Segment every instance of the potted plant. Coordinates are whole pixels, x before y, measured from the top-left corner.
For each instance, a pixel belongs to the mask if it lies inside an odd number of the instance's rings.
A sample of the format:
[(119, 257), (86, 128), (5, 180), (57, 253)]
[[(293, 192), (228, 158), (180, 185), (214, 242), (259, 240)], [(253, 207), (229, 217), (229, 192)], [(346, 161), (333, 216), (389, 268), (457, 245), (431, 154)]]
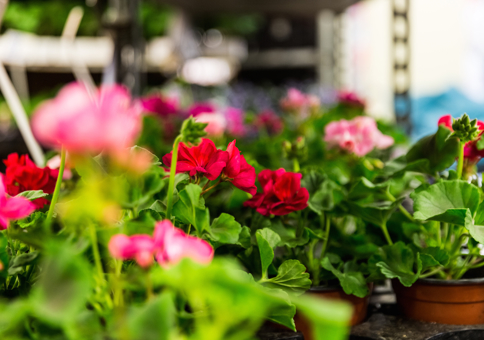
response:
[[(390, 227), (388, 245), (382, 247), (369, 261), (369, 267), (374, 277), (384, 277), (392, 279), (398, 303), (405, 315), (418, 320), (451, 324), (482, 324), (484, 281), (477, 269), (484, 264), (480, 246), (484, 240), (482, 232), (482, 188), (474, 175), (476, 162), (482, 157), (482, 145), (481, 138), (483, 123), (476, 120), (471, 121), (465, 113), (461, 118), (457, 119), (447, 116), (441, 118), (437, 132), (418, 141), (407, 154), (387, 164), (381, 175), (379, 186), (385, 187), (407, 175), (422, 180), (421, 174), (425, 174), (424, 180), (418, 187), (411, 191), (409, 196), (413, 205), (413, 214), (409, 214), (406, 210), (380, 208), (380, 215), (386, 217)], [(402, 193), (401, 197), (388, 196), (387, 202), (380, 202), (381, 206), (389, 207), (405, 198), (406, 193)], [(447, 170), (454, 162), (457, 158), (457, 170)]]

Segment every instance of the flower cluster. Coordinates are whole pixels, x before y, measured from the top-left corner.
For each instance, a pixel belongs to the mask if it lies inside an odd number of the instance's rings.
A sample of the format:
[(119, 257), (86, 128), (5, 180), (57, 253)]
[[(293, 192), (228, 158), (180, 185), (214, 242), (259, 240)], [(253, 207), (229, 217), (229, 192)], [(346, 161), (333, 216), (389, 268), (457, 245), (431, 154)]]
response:
[(280, 100), (280, 104), (281, 108), (285, 111), (304, 115), (311, 111), (319, 109), (321, 104), (319, 98), (313, 95), (304, 94), (300, 91), (294, 88), (290, 88), (287, 93), (286, 97)]
[(8, 197), (5, 188), (5, 180), (1, 174), (0, 177), (0, 230), (8, 229), (9, 222), (10, 220), (21, 219), (26, 217), (32, 213), (36, 208), (34, 204), (24, 197)]
[(178, 98), (172, 97), (164, 97), (160, 95), (155, 94), (143, 98), (140, 100), (142, 108), (147, 112), (151, 113), (156, 114), (161, 117), (165, 117), (169, 115), (175, 114), (179, 112), (179, 105)]
[(339, 91), (337, 95), (338, 102), (345, 105), (357, 108), (364, 108), (365, 104), (364, 100), (359, 97), (356, 93), (348, 91)]
[(284, 124), (281, 118), (277, 114), (270, 110), (266, 110), (258, 114), (254, 122), (255, 126), (260, 129), (264, 129), (270, 135), (277, 135), (281, 133), (284, 128)]
[(115, 258), (123, 260), (134, 259), (140, 266), (145, 268), (149, 266), (153, 263), (154, 257), (161, 266), (166, 267), (177, 263), (184, 258), (190, 258), (195, 261), (204, 264), (210, 263), (214, 255), (214, 251), (210, 244), (203, 240), (186, 234), (180, 229), (176, 228), (169, 220), (164, 220), (156, 223), (153, 237), (144, 234), (129, 236), (122, 234), (114, 235), (111, 239), (108, 246), (111, 255)]
[(252, 208), (264, 216), (275, 215), (286, 215), (292, 212), (305, 209), (308, 205), (309, 194), (306, 188), (301, 188), (301, 181), (302, 175), (298, 173), (287, 172), (282, 168), (275, 171), (269, 170), (264, 170), (259, 173), (258, 178), (264, 192), (256, 194), (252, 199), (245, 202), (244, 205)]
[(117, 152), (133, 145), (141, 129), (141, 106), (133, 104), (127, 89), (118, 85), (104, 86), (91, 93), (81, 83), (73, 83), (64, 87), (54, 99), (44, 102), (35, 112), (32, 119), (32, 126), (34, 134), (40, 142), (49, 147), (59, 148), (63, 146), (70, 152), (74, 154), (96, 154), (102, 151)]
[(370, 152), (375, 148), (380, 149), (384, 149), (389, 147), (394, 144), (394, 139), (391, 137), (383, 134), (379, 131), (375, 121), (373, 118), (365, 116), (359, 116), (349, 121), (344, 119), (329, 123), (325, 128), (325, 135), (324, 140), (327, 144), (329, 148), (339, 148), (348, 152), (353, 153), (360, 157), (364, 156)]
[[(484, 132), (484, 122), (478, 120), (476, 124), (478, 131), (478, 139), (470, 141), (465, 144), (464, 151), (464, 157), (468, 160), (474, 163), (478, 162), (484, 155), (484, 150), (479, 150), (477, 147), (477, 142), (481, 137)], [(438, 124), (439, 126), (443, 126), (449, 129), (449, 130), (454, 131), (453, 126), (454, 120), (451, 115), (444, 115), (439, 119)]]
[[(212, 140), (204, 138), (198, 146), (188, 146), (183, 143), (180, 143), (176, 168), (176, 173), (188, 173), (190, 176), (199, 178), (203, 176), (212, 181), (218, 178), (223, 171), (221, 180), (232, 182), (233, 185), (242, 190), (252, 194), (256, 193), (255, 180), (255, 171), (253, 167), (249, 165), (243, 156), (235, 145), (235, 140), (230, 143), (226, 151), (218, 150)], [(171, 167), (173, 151), (162, 158), (163, 162), (167, 167)]]
[[(3, 161), (6, 166), (6, 172), (3, 178), (7, 193), (12, 196), (15, 196), (21, 192), (33, 190), (41, 190), (45, 193), (50, 194), (54, 192), (56, 182), (58, 174), (58, 170), (53, 170), (48, 167), (40, 168), (35, 165), (30, 159), (28, 155), (23, 155), (19, 156), (16, 152), (9, 155), (7, 159)], [(43, 208), (43, 207), (50, 202), (44, 198), (39, 198), (33, 201), (37, 209)]]

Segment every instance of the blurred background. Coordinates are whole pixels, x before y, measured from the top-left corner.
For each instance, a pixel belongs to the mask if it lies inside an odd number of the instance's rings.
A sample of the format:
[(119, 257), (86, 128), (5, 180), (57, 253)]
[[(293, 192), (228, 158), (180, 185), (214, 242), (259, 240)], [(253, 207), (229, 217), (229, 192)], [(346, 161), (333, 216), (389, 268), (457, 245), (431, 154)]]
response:
[[(481, 33), (484, 28), (484, 0), (140, 0), (0, 0), (5, 11), (0, 33), (0, 61), (6, 68), (28, 114), (43, 100), (53, 96), (64, 84), (86, 76), (96, 83), (123, 82), (135, 96), (145, 95), (155, 88), (161, 88), (170, 95), (179, 92), (180, 86), (188, 90), (193, 102), (211, 99), (242, 110), (278, 110), (278, 101), (291, 86), (318, 96), (324, 105), (331, 105), (338, 90), (353, 92), (365, 100), (367, 113), (381, 120), (394, 121), (415, 139), (434, 131), (439, 117), (448, 113), (456, 116), (466, 112), (472, 117), (484, 119), (484, 39)], [(27, 152), (4, 99), (0, 95), (0, 158), (13, 151)]]

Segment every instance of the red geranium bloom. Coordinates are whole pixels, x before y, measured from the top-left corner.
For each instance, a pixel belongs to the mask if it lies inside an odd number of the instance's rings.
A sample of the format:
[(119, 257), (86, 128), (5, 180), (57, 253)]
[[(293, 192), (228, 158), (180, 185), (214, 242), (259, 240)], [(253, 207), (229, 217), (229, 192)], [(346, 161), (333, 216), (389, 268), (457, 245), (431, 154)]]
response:
[[(477, 141), (473, 141), (467, 142), (464, 148), (464, 157), (472, 162), (478, 162), (484, 155), (484, 150), (478, 150), (476, 145)], [(439, 119), (438, 123), (439, 127), (441, 124), (452, 131), (453, 131), (452, 125), (453, 119), (451, 115), (444, 115)], [(478, 140), (479, 140), (484, 132), (484, 122), (477, 120), (477, 126), (480, 132)]]
[[(30, 160), (28, 155), (24, 155), (20, 156), (16, 153), (11, 153), (5, 161), (3, 161), (6, 166), (6, 174), (4, 177), (4, 182), (8, 195), (15, 196), (22, 192), (32, 190), (41, 190), (48, 194), (53, 194), (58, 174), (58, 170), (51, 169), (47, 167), (39, 168)], [(44, 198), (40, 198), (33, 201), (37, 209), (41, 208), (50, 202)]]
[[(228, 152), (217, 149), (212, 141), (204, 138), (198, 146), (187, 147), (183, 142), (179, 144), (178, 159), (175, 172), (180, 173), (188, 172), (190, 176), (194, 176), (200, 174), (211, 180), (215, 180), (220, 174), (225, 167), (229, 157)], [(171, 167), (172, 155), (173, 151), (162, 158), (163, 162), (167, 167)]]
[(282, 132), (284, 125), (282, 119), (277, 114), (270, 110), (266, 110), (258, 114), (254, 122), (255, 126), (260, 129), (266, 129), (270, 135), (276, 135)]
[(239, 149), (235, 146), (236, 142), (235, 140), (228, 145), (227, 150), (229, 155), (229, 159), (225, 168), (223, 171), (224, 176), (228, 178), (231, 183), (236, 187), (251, 194), (251, 195), (255, 195), (257, 191), (255, 184), (256, 175), (254, 167), (248, 164), (243, 155), (241, 155)]
[(243, 205), (256, 209), (256, 211), (265, 216), (272, 215), (286, 215), (292, 212), (305, 209), (308, 205), (309, 194), (306, 188), (301, 188), (300, 183), (302, 175), (298, 173), (287, 172), (282, 168), (275, 171), (269, 170), (264, 170), (260, 172), (258, 178), (264, 192), (256, 194), (252, 199), (245, 202)]

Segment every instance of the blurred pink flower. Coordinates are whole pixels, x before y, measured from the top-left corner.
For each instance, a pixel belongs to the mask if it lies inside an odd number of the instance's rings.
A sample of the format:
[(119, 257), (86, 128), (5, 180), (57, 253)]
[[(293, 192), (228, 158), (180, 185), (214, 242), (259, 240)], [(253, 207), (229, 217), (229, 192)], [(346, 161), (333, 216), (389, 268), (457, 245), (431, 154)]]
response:
[[(56, 155), (50, 159), (46, 162), (47, 167), (53, 170), (59, 169), (61, 163), (61, 159), (60, 155)], [(72, 178), (72, 172), (70, 168), (68, 167), (67, 160), (65, 166), (64, 170), (63, 177), (64, 180), (68, 180)]]
[(145, 111), (156, 114), (162, 117), (172, 114), (178, 113), (179, 109), (179, 102), (178, 98), (174, 97), (164, 97), (160, 94), (154, 94), (141, 98), (140, 101), (142, 106)]
[(228, 107), (225, 112), (225, 115), (227, 123), (227, 132), (231, 135), (237, 137), (243, 137), (247, 134), (248, 130), (246, 126), (244, 121), (245, 115), (243, 111), (239, 109), (231, 107)]
[(257, 115), (256, 120), (255, 118), (254, 125), (259, 129), (265, 129), (269, 135), (276, 135), (282, 132), (284, 125), (282, 119), (277, 114), (270, 110), (265, 110)]
[(133, 145), (141, 129), (141, 105), (133, 105), (128, 91), (123, 87), (118, 85), (104, 86), (96, 90), (92, 98), (82, 83), (71, 83), (64, 87), (54, 99), (44, 102), (35, 112), (32, 119), (32, 126), (34, 134), (42, 144), (51, 147), (59, 148), (63, 146), (73, 154), (91, 153), (96, 154), (102, 151), (110, 151), (122, 149)]
[(227, 126), (227, 121), (224, 115), (220, 113), (202, 113), (195, 116), (195, 120), (200, 123), (206, 123), (208, 124), (205, 130), (209, 137), (219, 137), (223, 136)]
[(182, 230), (175, 227), (173, 225), (169, 220), (157, 222), (155, 227), (154, 238), (156, 250), (156, 257), (157, 261), (161, 266), (166, 267), (177, 263), (184, 258), (189, 258), (199, 263), (206, 264), (210, 263), (213, 258), (214, 251), (211, 245), (202, 239), (185, 234)]
[(320, 101), (319, 98), (313, 95), (309, 95), (305, 94), (298, 90), (294, 88), (290, 88), (287, 93), (286, 97), (280, 100), (280, 105), (283, 110), (289, 112), (296, 113), (300, 115), (306, 115), (310, 111), (319, 109), (320, 105)]
[(200, 114), (205, 113), (212, 113), (216, 112), (215, 106), (211, 103), (205, 102), (198, 102), (189, 107), (188, 111), (188, 115), (191, 116), (195, 117)]
[(137, 235), (129, 236), (122, 234), (118, 234), (111, 237), (108, 247), (110, 252), (113, 257), (122, 260), (133, 259), (142, 267), (149, 267), (153, 262), (153, 256), (155, 248), (154, 240), (148, 235)]
[(184, 258), (190, 258), (199, 263), (206, 264), (210, 263), (214, 255), (214, 251), (210, 244), (203, 240), (186, 234), (180, 229), (176, 228), (169, 220), (164, 220), (156, 223), (153, 237), (146, 235), (137, 235), (129, 236), (122, 234), (114, 235), (111, 239), (108, 246), (111, 255), (115, 258), (123, 260), (133, 259), (142, 267), (147, 267), (152, 265), (154, 256), (161, 266), (166, 267), (177, 263)]
[(364, 108), (365, 104), (364, 100), (359, 97), (356, 93), (348, 91), (339, 91), (337, 95), (338, 101), (343, 104), (345, 104), (351, 106)]
[(364, 156), (375, 148), (380, 149), (384, 149), (390, 147), (394, 142), (392, 137), (382, 134), (378, 129), (375, 121), (373, 118), (364, 116), (359, 116), (350, 121), (343, 119), (339, 121), (335, 121), (328, 124), (325, 129), (325, 135), (324, 140), (328, 145), (329, 148), (333, 148), (337, 147), (350, 153), (353, 153), (360, 157)]
[(3, 175), (0, 175), (0, 230), (8, 229), (9, 221), (12, 220), (21, 219), (26, 217), (32, 213), (36, 209), (35, 204), (31, 202), (27, 199), (23, 197), (7, 197), (5, 188), (4, 183)]

